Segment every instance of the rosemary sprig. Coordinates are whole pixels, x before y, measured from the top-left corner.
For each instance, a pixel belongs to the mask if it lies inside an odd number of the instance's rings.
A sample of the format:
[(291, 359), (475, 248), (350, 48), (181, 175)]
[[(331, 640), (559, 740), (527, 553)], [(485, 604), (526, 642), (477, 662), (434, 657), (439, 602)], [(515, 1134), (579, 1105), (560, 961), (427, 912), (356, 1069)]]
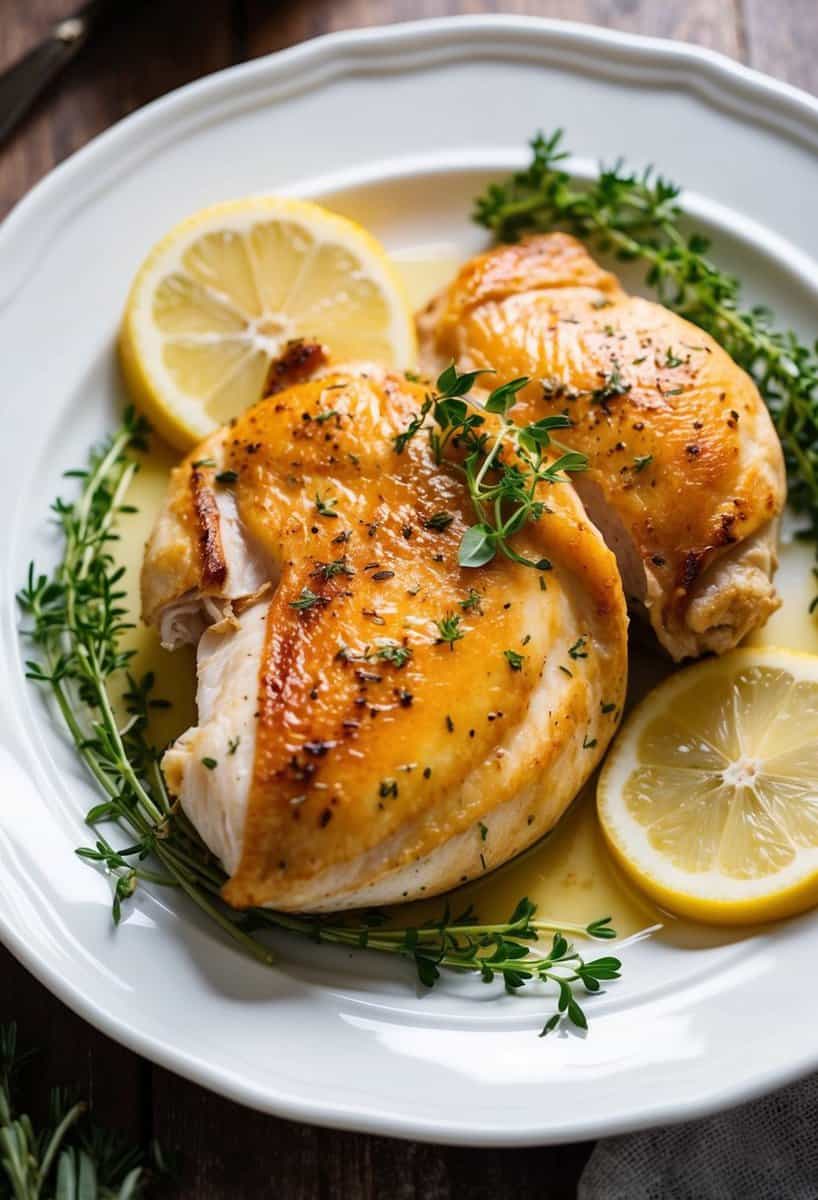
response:
[[(256, 909), (237, 915), (219, 900), (226, 876), (183, 813), (169, 798), (160, 766), (160, 754), (148, 738), (148, 719), (154, 682), (150, 675), (137, 680), (130, 671), (133, 652), (120, 649), (120, 637), (130, 626), (123, 600), (122, 573), (113, 556), (118, 516), (130, 510), (124, 499), (137, 465), (126, 452), (144, 443), (145, 425), (129, 411), (119, 432), (92, 452), (88, 468), (70, 473), (82, 484), (76, 500), (52, 505), (64, 539), (63, 555), (51, 577), (29, 569), (28, 581), (18, 597), (36, 655), (27, 664), (27, 676), (50, 691), (78, 753), (104, 796), (85, 817), (96, 833), (94, 845), (76, 851), (83, 859), (102, 866), (113, 879), (113, 921), (120, 922), (123, 907), (140, 882), (177, 887), (247, 953), (269, 965), (275, 957), (258, 932), (278, 928), (316, 941), (361, 948), (411, 959), (424, 986), (433, 986), (442, 968), (474, 973), (487, 982), (500, 977), (511, 992), (534, 980), (556, 987), (556, 1009), (547, 1027), (564, 1020), (585, 1029), (586, 1019), (576, 996), (599, 991), (601, 981), (618, 978), (619, 960), (608, 958), (585, 962), (563, 936), (569, 932), (599, 940), (616, 936), (607, 918), (587, 926), (536, 919), (535, 905), (524, 899), (506, 923), (482, 925), (471, 911), (452, 921), (447, 910), (439, 921), (414, 929), (383, 929), (383, 914), (370, 914), (358, 922), (340, 923)], [(409, 658), (401, 646), (383, 643), (376, 654), (400, 668)], [(119, 826), (128, 843), (118, 848), (98, 830), (103, 825)], [(121, 686), (128, 719), (119, 724), (113, 697)], [(549, 950), (541, 955), (532, 946), (546, 933), (553, 935)]]
[[(479, 375), (492, 372), (478, 371), (459, 373), (453, 363), (438, 376), (435, 393), (426, 395), (423, 405), (404, 430), (394, 438), (394, 448), (399, 455), (424, 426), (430, 412), (434, 421), (428, 428), (429, 439), (437, 462), (441, 463), (449, 446), (463, 454), (446, 460), (463, 475), (477, 521), (464, 532), (459, 549), (459, 563), (463, 567), (477, 568), (491, 561), (499, 551), (514, 562), (547, 571), (552, 565), (547, 558), (532, 559), (519, 554), (509, 541), (526, 523), (537, 521), (547, 509), (540, 493), (540, 485), (565, 482), (568, 474), (585, 470), (588, 462), (586, 455), (566, 449), (552, 438), (552, 430), (570, 427), (570, 418), (560, 413), (520, 427), (509, 415), (517, 393), (530, 381), (523, 376), (495, 388), (482, 405), (470, 393)], [(492, 435), (484, 430), (487, 413), (500, 417), (499, 430)], [(547, 452), (552, 443), (564, 452), (555, 459)]]
[[(93, 1125), (87, 1117), (87, 1104), (77, 1100), (67, 1089), (56, 1088), (51, 1090), (48, 1122), (36, 1133), (30, 1116), (17, 1113), (14, 1103), (12, 1084), (16, 1072), (29, 1055), (18, 1053), (16, 1024), (0, 1025), (0, 1196), (12, 1200), (39, 1200), (53, 1196), (83, 1200), (139, 1200), (149, 1183), (148, 1157), (143, 1151), (126, 1145), (119, 1136)], [(168, 1170), (158, 1145), (153, 1144), (151, 1156), (153, 1167), (162, 1172)]]
[(660, 301), (711, 334), (754, 379), (768, 407), (784, 449), (788, 473), (789, 503), (809, 520), (806, 535), (818, 543), (818, 343), (803, 343), (794, 332), (776, 329), (772, 312), (761, 306), (742, 308), (738, 279), (720, 269), (709, 255), (710, 243), (700, 232), (684, 233), (681, 228), (680, 188), (649, 168), (639, 173), (626, 170), (621, 161), (601, 170), (598, 178), (586, 186), (576, 186), (560, 165), (568, 156), (559, 130), (546, 137), (538, 135), (531, 141), (531, 165), (502, 182), (493, 184), (475, 201), (474, 218), (502, 240), (512, 241), (529, 232), (559, 229), (572, 233), (600, 251), (612, 252), (620, 259), (640, 262), (647, 268), (646, 282), (654, 288)]

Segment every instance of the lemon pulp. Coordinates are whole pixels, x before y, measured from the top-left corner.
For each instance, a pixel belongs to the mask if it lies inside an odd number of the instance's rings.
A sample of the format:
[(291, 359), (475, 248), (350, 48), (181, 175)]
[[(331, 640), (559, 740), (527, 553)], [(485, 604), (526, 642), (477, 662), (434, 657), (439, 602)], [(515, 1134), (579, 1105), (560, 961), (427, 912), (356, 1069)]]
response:
[(626, 872), (652, 897), (672, 910), (706, 921), (753, 922), (798, 911), (818, 901), (818, 657), (770, 648), (740, 650), (677, 672), (651, 693), (627, 720), (601, 773), (598, 792), (599, 815), (607, 842)]
[(401, 281), (379, 243), (359, 226), (312, 203), (277, 197), (253, 197), (201, 210), (173, 229), (153, 248), (137, 274), (128, 299), (120, 335), (120, 356), (129, 389), (157, 429), (175, 446), (186, 450), (261, 397), (270, 363), (296, 338), (307, 338), (324, 344), (335, 361), (368, 360), (399, 368), (409, 367), (416, 356), (413, 322)]

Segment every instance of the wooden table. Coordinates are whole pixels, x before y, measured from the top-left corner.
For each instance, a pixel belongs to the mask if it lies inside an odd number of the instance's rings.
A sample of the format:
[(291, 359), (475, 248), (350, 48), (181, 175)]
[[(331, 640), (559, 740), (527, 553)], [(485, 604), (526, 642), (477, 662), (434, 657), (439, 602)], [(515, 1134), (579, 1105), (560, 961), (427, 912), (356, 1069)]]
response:
[[(116, 1125), (138, 1142), (155, 1136), (182, 1156), (181, 1182), (169, 1193), (185, 1200), (253, 1200), (275, 1194), (283, 1200), (354, 1200), (377, 1197), (387, 1200), (447, 1200), (451, 1197), (496, 1200), (527, 1194), (546, 1200), (573, 1196), (590, 1144), (520, 1151), (469, 1150), (433, 1147), (317, 1129), (265, 1117), (219, 1098), (144, 1061), (102, 1036), (56, 1001), (0, 947), (0, 1022), (16, 1018), (22, 1041), (41, 1050), (21, 1099), (42, 1112), (45, 1080), (78, 1083), (105, 1122)], [(331, 30), (441, 14), (500, 10), (588, 21), (628, 31), (680, 38), (715, 49), (818, 93), (818, 0), (545, 0), (292, 0), (288, 3), (260, 0), (163, 0), (159, 3), (123, 5), (128, 11), (83, 53), (0, 155), (0, 217), (56, 163), (123, 116), (156, 97), (199, 76)], [(0, 67), (11, 61), (43, 33), (51, 19), (68, 14), (77, 0), (1, 0)]]

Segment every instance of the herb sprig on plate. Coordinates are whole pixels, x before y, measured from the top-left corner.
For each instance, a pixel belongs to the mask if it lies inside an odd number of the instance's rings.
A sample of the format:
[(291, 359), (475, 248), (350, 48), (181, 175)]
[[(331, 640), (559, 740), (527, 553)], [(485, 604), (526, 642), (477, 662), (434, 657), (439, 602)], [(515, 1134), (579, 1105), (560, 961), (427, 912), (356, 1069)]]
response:
[(784, 449), (788, 473), (789, 504), (809, 519), (807, 535), (818, 543), (818, 341), (807, 345), (795, 333), (775, 328), (773, 314), (763, 306), (742, 307), (739, 280), (718, 267), (710, 256), (710, 241), (700, 233), (683, 230), (679, 187), (648, 168), (640, 172), (628, 171), (620, 160), (587, 185), (576, 185), (562, 165), (567, 156), (560, 129), (547, 137), (538, 134), (531, 143), (532, 158), (528, 167), (487, 188), (475, 203), (474, 218), (502, 240), (513, 241), (526, 233), (559, 229), (574, 234), (593, 248), (645, 266), (647, 284), (654, 288), (660, 301), (711, 334), (754, 379), (768, 407)]
[[(32, 567), (19, 599), (34, 656), (27, 663), (27, 676), (50, 692), (78, 754), (104, 796), (85, 817), (95, 832), (94, 844), (76, 851), (82, 858), (104, 868), (113, 882), (113, 918), (119, 924), (125, 903), (141, 882), (177, 888), (243, 950), (265, 964), (274, 963), (274, 953), (260, 932), (280, 929), (318, 942), (394, 955), (412, 961), (423, 986), (432, 987), (443, 969), (472, 973), (488, 983), (500, 979), (511, 993), (535, 982), (551, 985), (556, 1007), (546, 1022), (546, 1033), (563, 1021), (583, 1029), (587, 1026), (580, 997), (600, 991), (602, 983), (619, 977), (620, 961), (610, 956), (586, 962), (564, 936), (569, 933), (603, 941), (616, 937), (607, 917), (586, 926), (538, 919), (534, 903), (521, 899), (507, 922), (485, 924), (470, 910), (453, 920), (447, 909), (441, 918), (415, 928), (386, 928), (383, 913), (369, 913), (356, 920), (342, 921), (288, 915), (259, 908), (238, 915), (221, 902), (220, 891), (227, 877), (180, 809), (169, 797), (160, 764), (160, 754), (149, 738), (149, 714), (156, 703), (152, 676), (136, 679), (131, 671), (133, 652), (121, 649), (121, 637), (129, 627), (122, 572), (114, 557), (118, 516), (131, 510), (125, 498), (137, 465), (127, 451), (143, 446), (147, 427), (129, 411), (120, 430), (92, 452), (88, 468), (69, 473), (80, 482), (80, 495), (72, 501), (57, 500), (52, 508), (63, 535), (63, 554), (52, 575), (40, 574)], [(125, 832), (126, 845), (114, 846), (112, 828)], [(121, 692), (127, 712), (119, 719), (115, 699)], [(224, 769), (222, 760), (213, 760), (212, 771)]]
[[(525, 377), (514, 379), (492, 390), (483, 404), (470, 395), (478, 378), (490, 371), (458, 372), (453, 363), (438, 376), (435, 393), (428, 393), (420, 410), (394, 439), (394, 448), (399, 455), (425, 426), (436, 461), (441, 464), (450, 446), (463, 454), (446, 460), (463, 475), (477, 521), (464, 532), (458, 553), (461, 567), (477, 568), (493, 560), (498, 551), (515, 562), (541, 570), (551, 569), (548, 558), (530, 558), (517, 552), (510, 540), (526, 523), (537, 521), (547, 509), (539, 485), (565, 482), (568, 474), (586, 470), (588, 463), (586, 455), (562, 447), (552, 437), (552, 431), (571, 427), (570, 418), (562, 414), (551, 415), (521, 427), (509, 416), (517, 394), (531, 381)], [(499, 418), (499, 427), (490, 432), (485, 428), (487, 415)], [(555, 458), (549, 451), (552, 444), (563, 452)], [(430, 413), (434, 423), (425, 425)]]
[[(578, 987), (590, 995), (600, 991), (602, 983), (620, 978), (621, 962), (617, 957), (607, 956), (586, 962), (564, 935), (565, 931), (603, 940), (617, 936), (605, 917), (586, 926), (564, 925), (558, 931), (549, 923), (536, 920), (536, 905), (523, 897), (506, 922), (482, 925), (471, 908), (453, 918), (447, 904), (442, 917), (422, 926), (405, 929), (383, 929), (384, 915), (380, 910), (364, 914), (358, 926), (337, 926), (317, 918), (295, 918), (258, 909), (256, 918), (303, 934), (311, 930), (315, 941), (358, 947), (401, 955), (413, 960), (421, 983), (430, 988), (440, 979), (440, 968), (477, 973), (486, 984), (501, 978), (507, 992), (514, 993), (535, 980), (557, 986), (557, 1009), (546, 1021), (541, 1034), (552, 1032), (564, 1018), (578, 1028), (587, 1029), (587, 1020), (577, 997)], [(542, 952), (532, 951), (531, 945), (546, 931), (553, 933), (548, 948)]]

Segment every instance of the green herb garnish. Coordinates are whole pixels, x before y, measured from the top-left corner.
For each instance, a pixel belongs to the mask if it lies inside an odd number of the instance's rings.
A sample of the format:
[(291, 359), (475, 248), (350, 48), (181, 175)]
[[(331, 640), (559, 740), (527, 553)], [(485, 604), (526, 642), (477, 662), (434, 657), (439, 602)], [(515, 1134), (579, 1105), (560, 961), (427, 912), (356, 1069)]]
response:
[(355, 574), (355, 570), (348, 562), (347, 557), (342, 557), (330, 562), (317, 564), (312, 574), (327, 581), (340, 575), (350, 577)]
[(620, 365), (614, 361), (611, 371), (605, 375), (602, 384), (591, 392), (591, 401), (605, 407), (610, 400), (626, 394), (630, 391), (632, 385), (624, 380), (621, 374)]
[(455, 614), (448, 614), (435, 622), (438, 632), (438, 636), (436, 640), (438, 644), (444, 643), (449, 645), (450, 649), (453, 650), (455, 642), (462, 639), (465, 635), (465, 631), (461, 630), (460, 626), (461, 618)]
[(375, 656), (378, 660), (393, 664), (399, 669), (405, 667), (412, 657), (413, 652), (411, 648), (396, 642), (383, 639), (378, 642)]
[[(450, 445), (464, 452), (463, 460), (447, 458), (451, 466), (463, 474), (477, 522), (468, 528), (461, 539), (458, 558), (462, 567), (477, 568), (490, 562), (499, 551), (515, 562), (541, 570), (552, 568), (547, 558), (531, 559), (516, 552), (509, 541), (527, 522), (535, 522), (543, 515), (546, 506), (538, 495), (541, 484), (565, 483), (568, 473), (587, 469), (587, 456), (555, 444), (564, 452), (554, 460), (546, 452), (552, 443), (551, 431), (570, 427), (572, 421), (563, 414), (549, 416), (525, 426), (518, 426), (509, 415), (517, 393), (530, 381), (526, 378), (513, 379), (492, 391), (483, 406), (469, 395), (482, 371), (459, 373), (453, 363), (438, 376), (436, 394), (428, 394), (419, 412), (394, 439), (394, 448), (399, 455), (422, 428), (430, 412), (434, 421), (427, 432), (437, 463), (441, 463)], [(500, 417), (500, 429), (493, 436), (483, 429), (487, 413)]]
[(311, 609), (316, 606), (327, 604), (327, 598), (314, 593), (310, 588), (304, 587), (297, 598), (289, 602), (290, 607), (299, 611), (306, 611)]
[(338, 502), (336, 498), (328, 496), (323, 498), (320, 494), (316, 494), (315, 499), (315, 506), (319, 515), (326, 518), (338, 518), (339, 514), (335, 510)]
[(482, 595), (475, 590), (470, 588), (466, 598), (458, 603), (463, 612), (476, 611), (482, 614)]

